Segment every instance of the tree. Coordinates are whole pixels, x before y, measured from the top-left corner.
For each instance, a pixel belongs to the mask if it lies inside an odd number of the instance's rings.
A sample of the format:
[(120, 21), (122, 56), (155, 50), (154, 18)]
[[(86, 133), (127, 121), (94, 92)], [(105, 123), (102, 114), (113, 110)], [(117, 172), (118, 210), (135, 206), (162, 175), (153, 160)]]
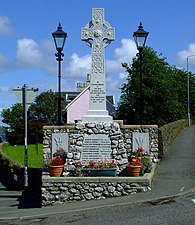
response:
[[(28, 120), (38, 120), (43, 122), (47, 122), (49, 124), (55, 124), (57, 116), (57, 103), (56, 96), (54, 92), (50, 90), (51, 91), (44, 92), (37, 96), (34, 103), (32, 103), (28, 110)], [(7, 109), (3, 109), (1, 113), (1, 117), (4, 119), (1, 121), (7, 124), (13, 129), (18, 125), (18, 122), (22, 121), (23, 123), (23, 108), (22, 104), (18, 103), (15, 104), (11, 106), (13, 107)]]
[(29, 109), (29, 118), (33, 120), (37, 120), (51, 124), (55, 124), (57, 119), (57, 98), (55, 93), (51, 90), (49, 90), (49, 91), (41, 93), (40, 95), (36, 97), (35, 102), (32, 104), (31, 105)]
[[(35, 102), (29, 107), (28, 112), (28, 144), (31, 143), (35, 143), (36, 139), (35, 137), (37, 134), (39, 143), (43, 142), (42, 141), (42, 127), (45, 125), (51, 124), (55, 124), (57, 116), (57, 102), (55, 93), (50, 90), (50, 91), (45, 92), (36, 97)], [(1, 115), (3, 119), (2, 122), (6, 123), (7, 124), (12, 128), (12, 132), (7, 132), (7, 139), (10, 143), (11, 144), (23, 144), (24, 142), (24, 113), (22, 104), (16, 103), (11, 108), (2, 110)]]
[(23, 108), (21, 104), (19, 103), (17, 103), (13, 105), (12, 104), (11, 108), (6, 109), (2, 109), (1, 115), (2, 119), (3, 117), (2, 122), (7, 124), (13, 129), (15, 128), (19, 121), (23, 120)]
[[(187, 109), (185, 100), (187, 97), (187, 85), (186, 81), (187, 77), (187, 73), (186, 72), (168, 64), (165, 60), (161, 53), (158, 57), (156, 52), (150, 48), (146, 47), (143, 52), (143, 62), (142, 66), (143, 70), (142, 72), (143, 80), (143, 91), (144, 113), (144, 124), (153, 124), (162, 125), (179, 119), (186, 118), (187, 113)], [(129, 124), (139, 124), (140, 120), (139, 108), (140, 106), (140, 94), (139, 87), (140, 83), (139, 72), (139, 57), (135, 57), (133, 60), (131, 66), (124, 62), (122, 65), (126, 70), (128, 74), (127, 83), (123, 84), (121, 88), (121, 95), (116, 114), (116, 118), (125, 120)]]

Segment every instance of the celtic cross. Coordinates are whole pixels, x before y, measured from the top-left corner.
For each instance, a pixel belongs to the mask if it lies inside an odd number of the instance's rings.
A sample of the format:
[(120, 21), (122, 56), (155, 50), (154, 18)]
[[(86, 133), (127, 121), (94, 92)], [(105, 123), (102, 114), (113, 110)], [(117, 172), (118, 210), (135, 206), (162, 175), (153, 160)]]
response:
[(104, 20), (104, 8), (96, 8), (98, 9), (93, 9), (92, 14), (92, 19), (82, 30), (82, 35), (81, 39), (86, 42), (88, 46), (92, 48), (92, 52), (91, 75), (90, 98), (89, 109), (87, 113), (90, 116), (99, 117), (100, 121), (105, 119), (102, 117), (107, 116), (106, 103), (105, 80), (105, 69), (104, 48), (110, 44), (110, 42), (114, 40), (115, 33), (114, 28), (111, 27), (109, 23)]
[(109, 23), (104, 20), (104, 9), (93, 9), (92, 20), (92, 21), (87, 24), (82, 30), (82, 41), (85, 41), (92, 49), (92, 65), (91, 72), (92, 74), (99, 73), (104, 73), (104, 48), (108, 46), (110, 42), (114, 40), (114, 28), (111, 27)]

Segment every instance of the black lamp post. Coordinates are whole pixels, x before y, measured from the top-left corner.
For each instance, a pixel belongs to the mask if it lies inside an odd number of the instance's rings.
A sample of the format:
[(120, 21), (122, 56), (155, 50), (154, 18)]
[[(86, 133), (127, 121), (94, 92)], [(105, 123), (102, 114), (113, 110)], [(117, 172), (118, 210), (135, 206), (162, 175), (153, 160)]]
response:
[(143, 114), (144, 106), (142, 86), (142, 59), (143, 55), (142, 53), (144, 52), (142, 52), (145, 46), (146, 40), (149, 33), (150, 32), (146, 32), (143, 28), (141, 21), (137, 31), (136, 32), (135, 31), (133, 35), (138, 51), (139, 51), (140, 67), (140, 123), (142, 126), (143, 122)]
[(57, 31), (53, 32), (52, 35), (54, 39), (55, 44), (57, 52), (55, 55), (58, 62), (58, 117), (57, 124), (60, 125), (62, 124), (61, 115), (61, 61), (63, 61), (63, 58), (61, 58), (65, 55), (62, 52), (64, 47), (65, 41), (67, 37), (67, 33), (65, 33), (62, 29), (62, 27), (60, 23), (59, 24), (58, 28), (57, 26)]

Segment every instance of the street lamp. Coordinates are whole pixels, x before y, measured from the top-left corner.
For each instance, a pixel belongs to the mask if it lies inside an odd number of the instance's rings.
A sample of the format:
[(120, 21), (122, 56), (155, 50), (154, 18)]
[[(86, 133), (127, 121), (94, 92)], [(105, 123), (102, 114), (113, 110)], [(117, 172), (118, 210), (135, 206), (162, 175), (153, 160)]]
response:
[(144, 30), (141, 21), (137, 31), (136, 32), (135, 31), (133, 35), (137, 48), (138, 52), (139, 50), (140, 67), (140, 123), (142, 126), (143, 122), (143, 107), (144, 109), (143, 103), (143, 99), (142, 82), (142, 64), (143, 50), (145, 46), (146, 40), (149, 33), (150, 32), (148, 32)]
[(62, 52), (64, 47), (65, 41), (67, 37), (67, 33), (65, 33), (62, 29), (62, 27), (60, 23), (59, 24), (58, 28), (57, 26), (57, 31), (53, 32), (52, 35), (54, 39), (54, 41), (57, 52), (55, 55), (58, 62), (58, 115), (57, 124), (60, 125), (62, 124), (61, 115), (61, 61), (63, 61), (63, 58), (61, 58), (65, 55)]
[(188, 70), (189, 58), (194, 57), (195, 57), (195, 55), (190, 55), (188, 56), (187, 57), (187, 106), (188, 120), (188, 127), (190, 127), (190, 87), (189, 74)]

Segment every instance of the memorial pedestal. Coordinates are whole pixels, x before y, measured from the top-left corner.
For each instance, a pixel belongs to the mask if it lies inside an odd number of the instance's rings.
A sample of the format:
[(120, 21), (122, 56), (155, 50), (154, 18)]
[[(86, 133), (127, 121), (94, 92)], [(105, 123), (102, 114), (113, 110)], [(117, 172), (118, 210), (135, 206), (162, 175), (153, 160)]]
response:
[(86, 115), (82, 118), (82, 122), (86, 123), (87, 122), (103, 122), (101, 121), (105, 122), (110, 123), (108, 122), (113, 122), (113, 118), (112, 117), (108, 115), (108, 111), (106, 110), (88, 110)]

